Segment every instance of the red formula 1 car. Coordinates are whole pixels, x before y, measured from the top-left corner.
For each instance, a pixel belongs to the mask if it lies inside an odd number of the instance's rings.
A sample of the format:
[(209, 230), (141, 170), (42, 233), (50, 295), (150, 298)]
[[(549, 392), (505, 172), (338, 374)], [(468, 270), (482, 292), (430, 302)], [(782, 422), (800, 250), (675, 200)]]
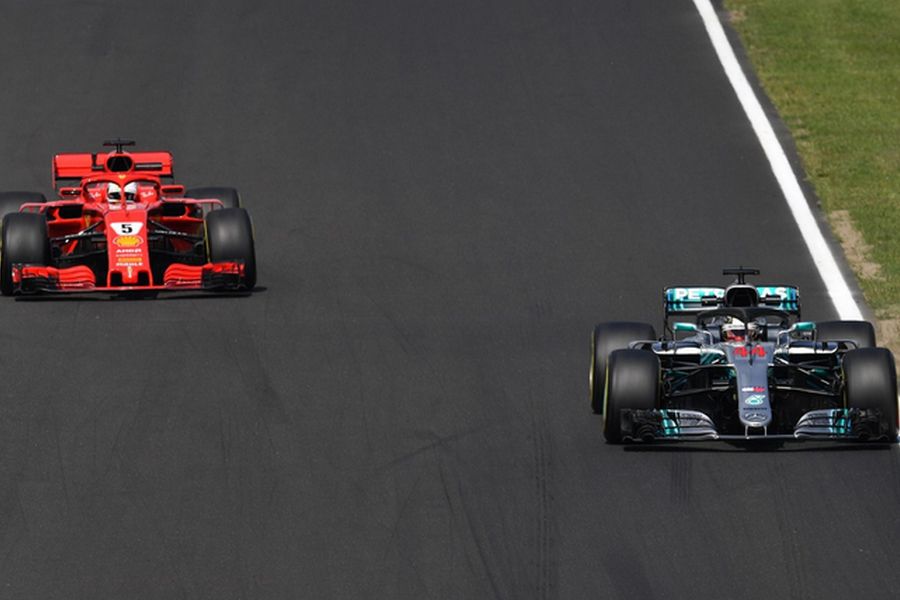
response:
[(165, 290), (250, 291), (257, 281), (253, 232), (248, 212), (240, 206), (238, 192), (232, 188), (189, 188), (169, 183), (173, 175), (173, 160), (170, 152), (126, 152), (122, 149), (135, 143), (129, 140), (117, 140), (103, 143), (116, 149), (106, 154), (78, 153), (57, 154), (53, 160), (54, 185), (60, 198), (47, 202), (42, 194), (31, 192), (0, 192), (0, 213), (4, 213), (0, 254), (0, 289), (3, 295), (70, 292), (120, 292)]

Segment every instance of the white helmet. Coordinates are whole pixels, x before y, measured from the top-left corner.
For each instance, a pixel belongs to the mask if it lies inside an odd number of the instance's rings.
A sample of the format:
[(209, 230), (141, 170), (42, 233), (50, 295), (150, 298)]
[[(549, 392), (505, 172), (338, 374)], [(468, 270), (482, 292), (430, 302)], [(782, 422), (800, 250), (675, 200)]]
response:
[(120, 186), (117, 184), (112, 182), (108, 182), (106, 189), (106, 200), (111, 204), (116, 204), (120, 203), (122, 199)]
[(722, 339), (725, 341), (731, 341), (742, 342), (747, 339), (754, 340), (758, 339), (759, 327), (757, 323), (752, 321), (746, 324), (742, 321), (733, 317), (728, 317), (727, 321), (721, 325)]
[(137, 182), (133, 181), (125, 185), (124, 189), (124, 193), (126, 202), (135, 202), (137, 199), (138, 186)]

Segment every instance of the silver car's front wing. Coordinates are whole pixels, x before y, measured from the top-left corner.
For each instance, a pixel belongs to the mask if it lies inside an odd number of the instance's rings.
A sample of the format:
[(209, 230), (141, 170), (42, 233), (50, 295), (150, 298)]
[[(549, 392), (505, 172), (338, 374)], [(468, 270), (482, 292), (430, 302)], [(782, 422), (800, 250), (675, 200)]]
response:
[(790, 433), (770, 433), (768, 427), (746, 427), (743, 433), (722, 433), (718, 431), (712, 418), (700, 411), (677, 409), (621, 410), (621, 429), (623, 439), (642, 442), (655, 441), (753, 440), (795, 440), (816, 439), (858, 441), (894, 441), (889, 435), (890, 428), (877, 409), (823, 409), (807, 412), (798, 420)]

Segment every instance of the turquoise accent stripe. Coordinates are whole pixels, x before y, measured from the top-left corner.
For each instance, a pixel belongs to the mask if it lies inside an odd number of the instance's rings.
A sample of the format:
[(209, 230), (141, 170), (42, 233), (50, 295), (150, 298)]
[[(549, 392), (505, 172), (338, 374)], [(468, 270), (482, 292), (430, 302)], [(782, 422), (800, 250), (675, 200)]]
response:
[(831, 428), (833, 433), (837, 435), (845, 435), (849, 434), (851, 430), (850, 425), (849, 409), (834, 409), (834, 417), (836, 418), (834, 426)]
[(662, 418), (663, 436), (676, 436), (680, 435), (680, 428), (675, 421), (675, 420), (670, 417), (667, 410), (664, 409), (660, 410)]

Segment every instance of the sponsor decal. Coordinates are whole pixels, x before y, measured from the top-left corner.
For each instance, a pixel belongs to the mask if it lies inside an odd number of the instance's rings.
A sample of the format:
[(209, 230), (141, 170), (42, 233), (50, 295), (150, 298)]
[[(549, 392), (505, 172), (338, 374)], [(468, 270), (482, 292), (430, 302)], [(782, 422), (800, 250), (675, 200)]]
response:
[(756, 393), (765, 392), (766, 390), (767, 389), (761, 386), (749, 386), (741, 388), (741, 392)]
[(765, 349), (761, 346), (755, 346), (753, 349), (753, 355), (757, 357), (765, 357), (766, 355)]
[(140, 233), (143, 226), (143, 222), (114, 222), (109, 224), (110, 226), (116, 234), (121, 236), (128, 235), (136, 235)]
[(776, 287), (774, 286), (757, 286), (757, 291), (760, 296), (777, 296), (783, 298), (787, 298), (788, 292), (788, 288), (781, 286)]
[(114, 244), (120, 247), (129, 248), (140, 246), (143, 244), (143, 238), (139, 236), (135, 235), (121, 235), (114, 238), (113, 241)]
[(744, 404), (751, 406), (757, 406), (762, 405), (765, 401), (765, 395), (761, 394), (753, 394), (748, 396), (744, 400)]
[(734, 347), (734, 355), (738, 357), (745, 358), (749, 357), (749, 352), (746, 347), (742, 346)]
[(757, 289), (758, 294), (762, 297), (769, 296), (776, 296), (784, 300), (796, 300), (796, 290), (793, 288), (785, 286), (758, 286)]
[(708, 288), (698, 287), (696, 288), (673, 288), (669, 290), (670, 300), (675, 302), (692, 301), (700, 302), (703, 298), (716, 297), (724, 297), (724, 290), (720, 288)]
[(126, 256), (117, 257), (117, 266), (123, 266), (127, 265), (138, 266), (143, 266), (143, 256), (130, 256), (126, 255)]

